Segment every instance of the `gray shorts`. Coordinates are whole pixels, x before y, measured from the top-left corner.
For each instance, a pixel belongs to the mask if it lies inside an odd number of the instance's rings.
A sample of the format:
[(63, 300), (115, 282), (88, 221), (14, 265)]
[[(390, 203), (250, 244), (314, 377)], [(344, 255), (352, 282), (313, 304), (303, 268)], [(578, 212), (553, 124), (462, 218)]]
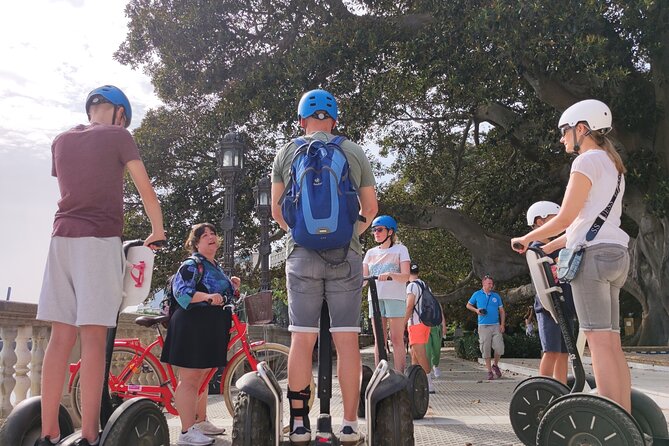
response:
[(626, 247), (615, 244), (597, 244), (586, 248), (577, 274), (571, 283), (574, 301), (581, 331), (620, 331), (620, 323), (619, 298), (620, 290), (626, 281), (630, 262), (628, 251)]
[(346, 261), (340, 265), (333, 266), (326, 262), (314, 251), (296, 246), (286, 261), (286, 271), (288, 295), (289, 316), (290, 320), (289, 330), (295, 332), (318, 333), (322, 303), (325, 298), (329, 307), (331, 327), (330, 332), (360, 332), (359, 320), (362, 295), (362, 257), (350, 248), (347, 254)]
[(483, 358), (492, 358), (491, 348), (497, 355), (502, 356), (504, 353), (504, 345), (503, 336), (500, 330), (500, 324), (495, 324), (493, 325), (479, 325), (478, 327), (479, 345)]
[(102, 238), (90, 237), (73, 238), (63, 237), (53, 237), (51, 241), (38, 305), (37, 320), (59, 322), (74, 326), (93, 325), (112, 327), (116, 325), (117, 316), (121, 302), (124, 259), (121, 240), (117, 237)]

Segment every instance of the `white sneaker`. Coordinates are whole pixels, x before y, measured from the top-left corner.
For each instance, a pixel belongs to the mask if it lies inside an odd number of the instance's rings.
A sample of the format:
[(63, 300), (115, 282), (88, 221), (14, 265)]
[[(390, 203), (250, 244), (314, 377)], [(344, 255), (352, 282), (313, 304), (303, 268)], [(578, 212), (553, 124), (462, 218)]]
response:
[(364, 441), (364, 437), (358, 432), (353, 430), (352, 426), (346, 426), (342, 428), (339, 434), (339, 440), (342, 446), (353, 446), (362, 444)]
[(189, 446), (205, 446), (213, 444), (215, 440), (203, 434), (196, 426), (193, 426), (184, 433), (180, 432), (177, 443), (178, 445)]
[(441, 373), (440, 372), (437, 366), (435, 365), (432, 370), (433, 375), (435, 378), (439, 378)]
[(430, 375), (427, 375), (428, 383), (428, 389), (430, 394), (432, 394), (436, 393), (433, 383), (432, 378)]
[(217, 426), (210, 422), (210, 421), (206, 419), (203, 421), (195, 424), (195, 426), (199, 430), (206, 435), (222, 435), (225, 433), (225, 429)]

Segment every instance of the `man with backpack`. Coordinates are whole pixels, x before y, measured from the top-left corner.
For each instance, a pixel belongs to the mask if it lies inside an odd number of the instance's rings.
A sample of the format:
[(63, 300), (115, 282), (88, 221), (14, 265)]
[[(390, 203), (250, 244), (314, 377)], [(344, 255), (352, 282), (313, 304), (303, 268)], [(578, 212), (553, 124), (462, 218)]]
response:
[(286, 270), (291, 340), (288, 368), (288, 398), (290, 402), (290, 443), (300, 445), (310, 444), (311, 435), (307, 403), (309, 399), (312, 368), (312, 354), (319, 330), (319, 322), (323, 300), (327, 300), (331, 322), (331, 330), (338, 357), (338, 373), (344, 408), (343, 422), (339, 436), (342, 445), (355, 445), (362, 441), (357, 424), (357, 411), (360, 385), (361, 363), (358, 340), (362, 284), (362, 249), (359, 237), (369, 226), (378, 209), (374, 178), (370, 163), (362, 148), (350, 141), (332, 134), (338, 115), (337, 102), (331, 94), (323, 90), (312, 90), (303, 95), (298, 106), (298, 118), (305, 135), (281, 148), (274, 159), (272, 174), (272, 215), (282, 229), (288, 231)]
[(419, 277), (419, 265), (413, 262), (410, 266), (410, 273), (409, 282), (406, 288), (407, 295), (405, 320), (408, 328), (409, 338), (409, 343), (411, 351), (411, 361), (412, 365), (421, 365), (427, 376), (429, 393), (435, 393), (435, 391), (430, 374), (430, 367), (426, 351), (426, 347), (430, 334), (431, 327), (423, 323), (421, 316), (424, 302), (423, 297), (428, 293), (426, 284)]

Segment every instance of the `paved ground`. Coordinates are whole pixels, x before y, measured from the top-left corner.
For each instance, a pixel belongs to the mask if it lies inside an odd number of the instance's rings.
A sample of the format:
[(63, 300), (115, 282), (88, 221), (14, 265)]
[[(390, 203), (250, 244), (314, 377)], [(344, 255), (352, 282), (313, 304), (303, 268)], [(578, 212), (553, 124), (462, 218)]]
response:
[[(518, 382), (530, 375), (535, 375), (539, 360), (504, 360), (501, 365), (505, 372), (501, 380), (485, 381), (485, 370), (480, 364), (455, 358), (452, 349), (442, 349), (441, 377), (435, 381), (437, 393), (431, 396), (429, 409), (425, 418), (415, 422), (415, 445), (425, 445), (494, 446), (521, 445), (510, 425), (508, 415), (508, 406), (511, 394)], [(667, 373), (669, 367), (659, 365), (645, 370), (642, 365), (632, 369), (634, 386), (644, 388), (661, 406), (669, 420), (669, 381)], [(226, 427), (227, 434), (216, 439), (216, 446), (229, 445), (232, 421), (220, 397), (211, 396), (209, 406), (209, 417), (215, 423)], [(332, 415), (336, 430), (341, 422), (341, 401), (335, 379)], [(180, 425), (178, 418), (170, 417), (169, 423), (173, 444), (175, 444)], [(363, 361), (369, 364), (373, 359), (373, 351), (366, 348), (363, 352)], [(310, 415), (313, 426), (318, 414), (318, 400)], [(364, 420), (359, 421), (364, 427)]]

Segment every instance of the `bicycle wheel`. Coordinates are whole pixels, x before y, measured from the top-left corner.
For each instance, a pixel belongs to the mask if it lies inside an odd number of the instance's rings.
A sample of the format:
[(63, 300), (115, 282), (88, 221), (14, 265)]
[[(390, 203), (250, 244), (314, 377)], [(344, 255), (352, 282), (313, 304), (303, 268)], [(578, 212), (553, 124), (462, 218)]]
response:
[[(288, 358), (289, 348), (281, 344), (271, 343), (251, 346), (251, 350), (258, 361), (266, 361), (282, 388), (287, 388), (288, 368)], [(247, 373), (252, 371), (250, 364), (245, 354), (242, 354), (227, 365), (223, 376), (222, 389), (227, 409), (231, 416), (234, 416), (233, 402), (238, 393), (238, 389), (234, 385), (239, 377)]]
[[(126, 385), (160, 385), (162, 381), (161, 366), (155, 362), (152, 358), (145, 357), (140, 368), (135, 372), (130, 374), (125, 382)], [(128, 347), (115, 347), (112, 354), (110, 376), (116, 377), (134, 357), (138, 355), (137, 351)], [(72, 388), (70, 392), (70, 405), (75, 416), (81, 421), (81, 400), (80, 377), (80, 370), (78, 370), (73, 380)], [(111, 396), (113, 408), (114, 409), (124, 402), (122, 397), (112, 392)]]

